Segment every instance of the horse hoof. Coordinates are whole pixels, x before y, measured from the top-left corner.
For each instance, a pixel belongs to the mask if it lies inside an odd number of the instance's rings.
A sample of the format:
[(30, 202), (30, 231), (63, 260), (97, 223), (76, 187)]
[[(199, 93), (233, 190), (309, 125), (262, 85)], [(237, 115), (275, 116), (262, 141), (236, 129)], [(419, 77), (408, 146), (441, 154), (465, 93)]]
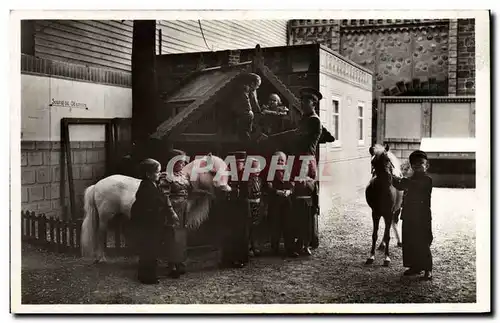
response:
[(386, 260), (384, 260), (383, 266), (385, 267), (389, 267), (390, 261)]
[(366, 260), (365, 265), (369, 265), (373, 264), (374, 260), (375, 259), (370, 258)]

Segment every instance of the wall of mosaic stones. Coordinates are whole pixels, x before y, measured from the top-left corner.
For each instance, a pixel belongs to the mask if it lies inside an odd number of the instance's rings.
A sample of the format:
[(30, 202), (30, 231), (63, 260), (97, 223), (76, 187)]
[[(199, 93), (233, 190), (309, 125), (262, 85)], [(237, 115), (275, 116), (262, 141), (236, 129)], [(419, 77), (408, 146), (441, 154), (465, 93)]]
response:
[(375, 76), (374, 87), (375, 94), (379, 94), (385, 89), (393, 87), (396, 83), (402, 81), (407, 82), (417, 78), (424, 82), (429, 78), (435, 78), (439, 81), (447, 78), (448, 70), (448, 27), (444, 25), (439, 25), (432, 28), (399, 28), (387, 31), (380, 31), (372, 30), (351, 32), (342, 34), (340, 47), (342, 55), (373, 71)]

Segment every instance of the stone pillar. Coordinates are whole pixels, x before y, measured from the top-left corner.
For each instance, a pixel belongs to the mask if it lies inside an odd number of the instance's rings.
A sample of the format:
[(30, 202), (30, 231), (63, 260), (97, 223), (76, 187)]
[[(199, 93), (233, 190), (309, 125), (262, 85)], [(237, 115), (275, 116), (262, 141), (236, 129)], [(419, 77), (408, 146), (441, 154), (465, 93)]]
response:
[(458, 58), (457, 69), (457, 95), (475, 95), (475, 19), (458, 19), (458, 33), (457, 54)]
[(458, 19), (451, 19), (449, 27), (449, 53), (448, 76), (448, 96), (455, 96), (457, 93), (457, 43)]

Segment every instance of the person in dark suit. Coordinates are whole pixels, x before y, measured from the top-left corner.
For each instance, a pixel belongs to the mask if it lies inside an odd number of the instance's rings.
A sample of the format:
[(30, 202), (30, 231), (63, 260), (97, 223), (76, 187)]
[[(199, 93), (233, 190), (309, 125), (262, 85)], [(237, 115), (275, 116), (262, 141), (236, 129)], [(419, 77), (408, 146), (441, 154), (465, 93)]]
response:
[(136, 199), (132, 207), (132, 221), (137, 233), (137, 238), (139, 258), (138, 269), (138, 279), (141, 283), (148, 284), (157, 284), (157, 259), (159, 255), (160, 249), (165, 227), (166, 221), (173, 222), (179, 222), (178, 217), (172, 207), (169, 198), (160, 191), (157, 185), (159, 179), (161, 167), (160, 163), (153, 159), (146, 159), (139, 164), (139, 171), (142, 175), (142, 180), (136, 193)]
[[(267, 189), (269, 197), (268, 212), (268, 216), (271, 229), (271, 247), (274, 254), (280, 255), (279, 247), (281, 238), (283, 236), (285, 251), (287, 256), (294, 258), (298, 257), (298, 253), (294, 249), (294, 230), (295, 222), (293, 217), (291, 196), (293, 192), (294, 184), (291, 180), (286, 178), (284, 169), (277, 169), (274, 178), (267, 182)], [(279, 151), (274, 154), (278, 156), (277, 165), (285, 165), (287, 157), (283, 152)]]
[(424, 271), (424, 275), (421, 279), (428, 280), (432, 279), (432, 256), (430, 248), (433, 240), (431, 206), (432, 179), (427, 173), (428, 163), (426, 153), (420, 150), (416, 150), (408, 157), (414, 174), (409, 178), (393, 178), (393, 184), (397, 189), (406, 191), (403, 202), (403, 209), (401, 219), (403, 222), (402, 226), (403, 246), (403, 265), (409, 269), (404, 272), (405, 276), (417, 275)]
[(247, 156), (246, 152), (242, 151), (228, 153), (229, 156), (234, 156), (236, 160), (237, 172), (238, 178), (231, 178), (229, 184), (232, 190), (228, 195), (224, 210), (221, 210), (225, 229), (222, 239), (221, 267), (242, 268), (249, 262), (249, 252), (248, 248), (249, 238), (249, 228), (250, 220), (248, 194), (249, 192), (248, 181), (243, 181), (242, 177)]

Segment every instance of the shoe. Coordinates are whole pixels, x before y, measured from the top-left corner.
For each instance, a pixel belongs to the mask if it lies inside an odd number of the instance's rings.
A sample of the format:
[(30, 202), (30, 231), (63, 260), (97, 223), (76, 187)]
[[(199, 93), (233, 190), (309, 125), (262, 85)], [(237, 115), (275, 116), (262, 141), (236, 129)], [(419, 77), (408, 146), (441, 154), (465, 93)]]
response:
[(311, 256), (312, 254), (312, 253), (309, 247), (307, 247), (303, 249), (302, 252), (305, 256), (306, 255)]
[(424, 275), (421, 278), (420, 276), (420, 280), (427, 281), (432, 280), (433, 277), (432, 272), (433, 271), (425, 271)]
[(169, 273), (169, 277), (176, 279), (180, 278), (181, 274), (180, 273), (178, 270), (173, 270)]
[(231, 267), (234, 268), (238, 268), (236, 269), (242, 268), (244, 267), (244, 263), (240, 261), (236, 261), (232, 263)]
[(143, 284), (149, 284), (147, 285), (158, 284), (159, 282), (159, 280), (157, 279), (139, 279), (139, 281)]
[(406, 270), (403, 275), (406, 276), (411, 276), (418, 275), (423, 271), (419, 270), (418, 270), (410, 268), (411, 269)]

